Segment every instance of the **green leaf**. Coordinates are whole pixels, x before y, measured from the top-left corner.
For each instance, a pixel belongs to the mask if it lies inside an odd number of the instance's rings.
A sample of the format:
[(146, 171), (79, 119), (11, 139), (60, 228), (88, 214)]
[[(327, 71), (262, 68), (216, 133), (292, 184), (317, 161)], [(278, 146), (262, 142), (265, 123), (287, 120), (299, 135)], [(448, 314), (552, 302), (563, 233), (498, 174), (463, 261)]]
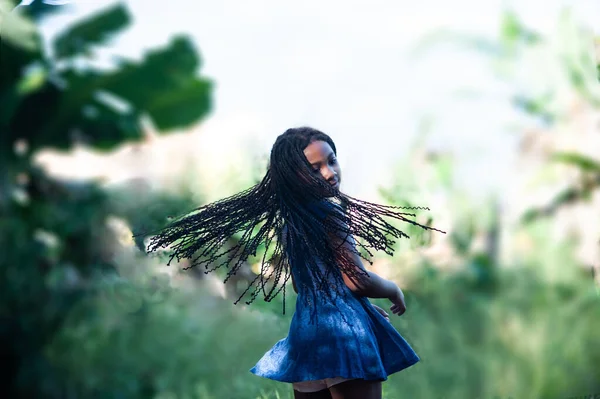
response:
[(580, 191), (573, 187), (568, 187), (560, 192), (557, 196), (553, 199), (551, 207), (554, 212), (558, 207), (566, 204), (575, 202), (576, 200), (580, 198)]
[(200, 116), (203, 116), (209, 112), (211, 108), (211, 97), (212, 83), (205, 80), (189, 81), (189, 85), (178, 90), (174, 90), (159, 97), (155, 97), (152, 102), (147, 103), (146, 109), (157, 128), (163, 131), (187, 126), (197, 121)]
[(60, 59), (86, 53), (91, 46), (102, 44), (108, 40), (116, 33), (127, 27), (130, 23), (131, 19), (127, 10), (123, 4), (119, 4), (78, 23), (62, 32), (57, 38), (54, 43), (55, 56)]
[(551, 162), (558, 162), (572, 165), (576, 166), (585, 171), (600, 173), (600, 162), (581, 154), (570, 152), (556, 152), (551, 155)]
[(157, 95), (166, 95), (173, 90), (186, 89), (192, 81), (197, 79), (196, 72), (200, 65), (200, 60), (196, 50), (189, 38), (180, 36), (173, 39), (166, 47), (149, 52), (140, 63), (125, 61), (120, 63), (121, 68), (116, 72), (105, 77), (105, 81), (101, 83), (102, 88), (126, 100), (139, 109), (146, 109), (148, 104), (154, 102)]

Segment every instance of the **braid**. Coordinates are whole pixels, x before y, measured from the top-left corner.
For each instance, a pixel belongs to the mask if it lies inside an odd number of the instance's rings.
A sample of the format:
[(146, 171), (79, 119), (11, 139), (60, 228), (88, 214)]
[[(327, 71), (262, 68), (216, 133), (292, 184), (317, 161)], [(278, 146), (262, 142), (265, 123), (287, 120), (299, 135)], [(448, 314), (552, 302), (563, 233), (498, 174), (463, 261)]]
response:
[[(333, 248), (329, 240), (323, 239), (330, 234), (361, 237), (365, 243), (358, 243), (371, 256), (370, 247), (393, 256), (393, 238), (410, 237), (385, 221), (382, 216), (398, 219), (426, 229), (444, 232), (405, 218), (416, 214), (403, 213), (393, 210), (400, 208), (429, 210), (429, 208), (387, 206), (359, 200), (335, 190), (321, 177), (315, 175), (303, 151), (311, 142), (318, 140), (326, 141), (337, 155), (336, 147), (332, 139), (324, 133), (308, 127), (287, 129), (277, 138), (272, 148), (266, 174), (260, 183), (240, 193), (194, 209), (158, 231), (143, 233), (143, 235), (152, 235), (147, 250), (151, 252), (168, 247), (171, 253), (168, 264), (174, 259), (180, 260), (186, 258), (192, 260), (188, 268), (205, 265), (205, 275), (224, 266), (229, 269), (224, 284), (237, 272), (250, 255), (256, 256), (259, 246), (265, 245), (260, 272), (233, 304), (237, 303), (254, 287), (246, 304), (251, 304), (261, 292), (265, 301), (269, 302), (283, 290), (283, 311), (285, 315), (285, 288), (291, 276), (291, 266), (296, 267), (299, 273), (311, 273), (315, 278), (316, 290), (308, 290), (307, 301), (327, 300), (335, 304), (335, 297), (340, 294), (343, 282), (341, 270), (352, 279), (366, 278), (367, 272), (355, 268), (349, 253), (338, 248)], [(242, 236), (237, 244), (222, 253), (218, 253), (231, 236), (241, 232)], [(325, 274), (318, 266), (317, 258), (325, 264)], [(373, 263), (354, 248), (355, 253), (372, 264)], [(333, 286), (328, 278), (332, 273), (335, 277)], [(272, 254), (268, 255), (274, 240), (275, 244)], [(267, 289), (267, 282), (272, 282), (271, 288)]]

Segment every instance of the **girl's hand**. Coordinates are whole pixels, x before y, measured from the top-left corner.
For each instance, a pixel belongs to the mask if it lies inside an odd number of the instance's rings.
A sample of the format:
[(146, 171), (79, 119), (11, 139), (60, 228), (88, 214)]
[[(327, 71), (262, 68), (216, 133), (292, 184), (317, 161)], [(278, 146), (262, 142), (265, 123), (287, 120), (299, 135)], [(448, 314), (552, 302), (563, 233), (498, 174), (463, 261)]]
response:
[(395, 295), (389, 298), (390, 300), (393, 304), (390, 308), (391, 311), (395, 314), (399, 315), (399, 316), (405, 313), (406, 309), (406, 305), (403, 292), (402, 291), (398, 286)]
[(385, 317), (387, 321), (390, 321), (389, 316), (390, 315), (386, 312), (380, 307), (376, 305), (372, 304), (372, 305), (381, 315)]

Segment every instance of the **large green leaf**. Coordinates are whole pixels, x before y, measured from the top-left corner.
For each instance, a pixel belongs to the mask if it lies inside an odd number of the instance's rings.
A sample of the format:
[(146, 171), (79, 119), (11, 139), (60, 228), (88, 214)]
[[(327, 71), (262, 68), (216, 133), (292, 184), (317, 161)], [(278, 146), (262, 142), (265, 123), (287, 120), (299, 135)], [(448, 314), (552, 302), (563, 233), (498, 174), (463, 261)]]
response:
[(164, 131), (187, 126), (193, 123), (210, 111), (211, 107), (211, 97), (210, 95), (212, 88), (211, 82), (204, 80), (191, 80), (187, 86), (180, 89), (171, 91), (161, 96), (156, 96), (145, 107), (158, 130)]
[(125, 28), (130, 24), (131, 19), (126, 7), (121, 3), (76, 24), (63, 31), (57, 38), (53, 44), (56, 57), (60, 59), (86, 53), (92, 46), (102, 44), (108, 40), (115, 34)]
[(113, 93), (129, 102), (138, 109), (146, 109), (148, 105), (155, 101), (156, 96), (162, 96), (174, 90), (187, 89), (191, 81), (197, 80), (196, 73), (201, 63), (198, 54), (191, 41), (185, 36), (174, 37), (167, 47), (149, 52), (140, 63), (125, 61), (121, 62), (119, 70), (105, 78), (102, 83), (102, 87), (107, 91)]
[[(211, 109), (210, 93), (212, 88), (211, 82), (197, 76), (196, 71), (199, 61), (194, 48), (187, 38), (177, 37), (165, 48), (151, 52), (139, 63), (123, 62), (118, 70), (108, 72), (95, 70), (81, 71), (70, 69), (63, 71), (61, 77), (65, 85), (51, 96), (43, 90), (31, 94), (17, 113), (11, 125), (15, 136), (29, 138), (32, 150), (45, 146), (66, 149), (70, 147), (69, 135), (77, 131), (88, 144), (108, 151), (125, 140), (133, 140), (142, 138), (138, 120), (141, 114), (148, 114), (160, 130), (164, 130), (185, 127), (205, 116)], [(99, 104), (97, 98), (99, 93), (108, 93), (126, 105), (125, 110)], [(86, 115), (85, 108), (92, 111)], [(100, 115), (94, 119), (93, 114)]]
[(196, 72), (200, 62), (196, 50), (187, 37), (175, 37), (168, 46), (148, 53), (141, 62), (135, 63), (126, 61), (121, 63), (121, 67), (113, 72), (90, 71), (83, 74), (71, 71), (65, 76), (69, 84), (69, 94), (65, 96), (56, 125), (58, 127), (71, 118), (68, 116), (78, 112), (80, 105), (101, 90), (115, 95), (132, 107), (136, 114), (148, 113), (155, 123), (158, 129), (162, 130), (185, 127), (205, 116), (211, 110), (210, 94), (212, 87), (211, 82), (197, 76)]

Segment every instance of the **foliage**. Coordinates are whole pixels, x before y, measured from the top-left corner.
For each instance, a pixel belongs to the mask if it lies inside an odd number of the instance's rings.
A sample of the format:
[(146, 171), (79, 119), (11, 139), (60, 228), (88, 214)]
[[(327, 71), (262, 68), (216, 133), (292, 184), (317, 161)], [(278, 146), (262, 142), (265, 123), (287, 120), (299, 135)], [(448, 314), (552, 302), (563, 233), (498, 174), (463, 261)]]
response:
[[(32, 172), (29, 184), (23, 190), (27, 193), (20, 203), (13, 200), (3, 208), (3, 221), (0, 225), (0, 246), (7, 249), (0, 260), (0, 267), (3, 271), (0, 278), (0, 316), (2, 320), (2, 353), (9, 371), (3, 374), (2, 390), (14, 398), (19, 391), (21, 395), (53, 395), (60, 392), (56, 371), (42, 354), (48, 339), (61, 329), (65, 313), (75, 303), (85, 297), (88, 290), (87, 285), (96, 271), (109, 270), (115, 267), (110, 258), (111, 238), (103, 221), (107, 214), (104, 194), (94, 184), (68, 185), (50, 178), (39, 172)], [(31, 380), (39, 381), (39, 385), (30, 384)]]
[[(8, 152), (16, 140), (26, 140), (32, 153), (45, 146), (65, 150), (71, 147), (73, 136), (101, 150), (113, 149), (124, 140), (138, 140), (143, 137), (140, 122), (141, 115), (148, 115), (161, 132), (188, 126), (209, 113), (212, 82), (195, 74), (202, 63), (191, 41), (186, 36), (176, 36), (165, 48), (149, 51), (141, 61), (135, 62), (121, 59), (114, 70), (100, 70), (84, 60), (92, 55), (91, 50), (127, 26), (130, 17), (124, 5), (118, 4), (62, 32), (53, 43), (54, 54), (44, 54), (40, 43), (34, 50), (26, 50), (6, 41), (2, 42), (2, 59), (0, 95), (11, 105), (3, 110), (0, 119), (4, 126), (1, 145)], [(22, 89), (22, 84), (35, 78), (35, 84)]]
[[(125, 141), (141, 139), (140, 116), (148, 115), (162, 132), (185, 127), (206, 116), (210, 109), (211, 82), (196, 73), (202, 62), (190, 40), (183, 36), (176, 37), (165, 47), (151, 51), (139, 62), (123, 60), (112, 70), (101, 70), (91, 65), (92, 50), (126, 28), (130, 19), (125, 5), (118, 4), (64, 30), (51, 44), (54, 54), (46, 54), (42, 45), (44, 39), (37, 30), (37, 21), (48, 16), (58, 8), (35, 0), (30, 6), (18, 8), (3, 18), (0, 48), (0, 218), (0, 244), (5, 250), (0, 260), (0, 317), (2, 321), (0, 352), (7, 370), (2, 377), (2, 397), (67, 397), (70, 388), (66, 372), (46, 352), (48, 346), (74, 318), (79, 329), (99, 317), (98, 309), (85, 307), (102, 288), (98, 283), (100, 276), (117, 275), (116, 253), (120, 245), (108, 224), (114, 213), (112, 203), (104, 189), (94, 182), (73, 182), (58, 180), (33, 164), (33, 157), (41, 148), (70, 149), (76, 139), (102, 150), (114, 149)], [(2, 12), (13, 8), (14, 2), (2, 1)], [(103, 389), (102, 393), (114, 398), (115, 393)], [(84, 313), (70, 312), (84, 306)]]
[[(415, 398), (526, 397), (569, 397), (598, 391), (598, 374), (595, 365), (600, 358), (600, 347), (594, 344), (599, 322), (600, 300), (588, 276), (580, 275), (568, 282), (546, 283), (539, 272), (541, 260), (530, 259), (510, 269), (502, 269), (498, 276), (499, 286), (494, 296), (472, 288), (472, 277), (469, 271), (454, 273), (433, 272), (432, 265), (423, 264), (411, 277), (411, 289), (405, 291), (408, 312), (401, 317), (392, 317), (392, 322), (421, 357), (420, 363), (398, 374), (392, 375), (385, 384), (385, 397), (391, 399), (403, 396)], [(124, 397), (223, 398), (292, 398), (290, 385), (259, 378), (247, 372), (269, 347), (286, 335), (291, 315), (282, 318), (252, 307), (238, 306), (209, 294), (204, 281), (189, 290), (180, 288), (168, 290), (164, 301), (142, 308), (133, 315), (118, 305), (121, 301), (108, 291), (108, 295), (101, 292), (75, 313), (94, 314), (87, 323), (69, 322), (50, 347), (51, 358), (68, 371), (73, 391), (97, 396), (104, 392), (121, 392)], [(388, 306), (385, 300), (372, 300), (384, 308)], [(144, 395), (145, 390), (154, 392), (154, 396)], [(539, 247), (551, 246), (549, 241)]]

